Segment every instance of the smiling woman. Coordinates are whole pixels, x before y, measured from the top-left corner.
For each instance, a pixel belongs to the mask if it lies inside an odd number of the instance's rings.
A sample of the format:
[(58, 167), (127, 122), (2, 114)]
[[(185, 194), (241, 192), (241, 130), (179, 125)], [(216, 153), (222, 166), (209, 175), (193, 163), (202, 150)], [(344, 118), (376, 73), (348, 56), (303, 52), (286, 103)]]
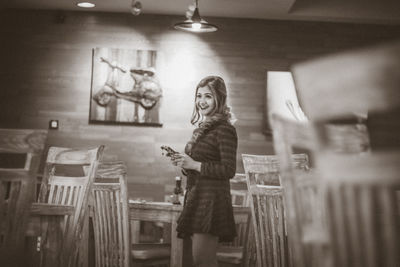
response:
[[(195, 104), (191, 120), (191, 124), (206, 122), (210, 123), (215, 117), (226, 116), (228, 120), (234, 121), (233, 117), (233, 113), (230, 111), (230, 107), (226, 103), (227, 93), (226, 86), (224, 81), (221, 77), (215, 76), (208, 76), (200, 81), (196, 89), (195, 100)], [(212, 105), (212, 108), (209, 106)]]
[(230, 242), (236, 237), (236, 231), (231, 197), (229, 180), (236, 174), (237, 133), (233, 125), (233, 115), (226, 103), (227, 91), (224, 80), (217, 76), (208, 76), (201, 80), (196, 88), (194, 108), (191, 120), (192, 124), (197, 126), (185, 148), (185, 152), (175, 154), (171, 159), (173, 165), (181, 167), (183, 172), (187, 176), (186, 191), (184, 206), (178, 221), (177, 230), (179, 238), (191, 237), (192, 242), (193, 260), (196, 266), (201, 266), (213, 267), (217, 266), (217, 248), (219, 242)]

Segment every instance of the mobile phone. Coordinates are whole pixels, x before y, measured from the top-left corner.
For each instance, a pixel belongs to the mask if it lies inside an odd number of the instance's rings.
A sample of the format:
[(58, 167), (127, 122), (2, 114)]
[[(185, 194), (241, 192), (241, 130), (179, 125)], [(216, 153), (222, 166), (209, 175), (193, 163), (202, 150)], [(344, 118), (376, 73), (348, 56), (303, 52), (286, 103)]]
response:
[(163, 155), (164, 155), (164, 152), (167, 157), (170, 157), (174, 155), (180, 153), (176, 151), (170, 147), (165, 145), (162, 146), (161, 147)]

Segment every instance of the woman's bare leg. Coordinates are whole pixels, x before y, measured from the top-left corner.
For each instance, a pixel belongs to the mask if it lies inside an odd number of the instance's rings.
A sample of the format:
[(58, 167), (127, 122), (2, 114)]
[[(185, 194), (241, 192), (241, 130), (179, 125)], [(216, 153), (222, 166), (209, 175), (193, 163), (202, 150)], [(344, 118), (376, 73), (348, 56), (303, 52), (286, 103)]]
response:
[(192, 249), (194, 266), (199, 267), (218, 267), (217, 259), (218, 237), (210, 234), (194, 233), (192, 237)]

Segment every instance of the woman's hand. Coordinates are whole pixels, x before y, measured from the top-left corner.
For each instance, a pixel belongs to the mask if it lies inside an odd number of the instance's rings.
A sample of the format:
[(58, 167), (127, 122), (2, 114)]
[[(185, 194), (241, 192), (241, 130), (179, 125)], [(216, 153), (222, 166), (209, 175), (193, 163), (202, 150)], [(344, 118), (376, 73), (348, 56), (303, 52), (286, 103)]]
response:
[(187, 154), (179, 153), (174, 155), (171, 158), (173, 165), (186, 169), (196, 170), (196, 171), (200, 172), (201, 168), (201, 162), (198, 162), (194, 160), (189, 156)]

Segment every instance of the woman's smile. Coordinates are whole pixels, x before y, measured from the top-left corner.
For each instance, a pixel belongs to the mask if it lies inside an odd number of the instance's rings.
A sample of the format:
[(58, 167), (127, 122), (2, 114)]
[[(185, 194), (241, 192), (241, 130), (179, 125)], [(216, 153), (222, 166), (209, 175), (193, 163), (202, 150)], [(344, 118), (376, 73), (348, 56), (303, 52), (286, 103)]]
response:
[(206, 105), (201, 105), (200, 103), (199, 108), (203, 110), (204, 110), (208, 108), (210, 106)]

